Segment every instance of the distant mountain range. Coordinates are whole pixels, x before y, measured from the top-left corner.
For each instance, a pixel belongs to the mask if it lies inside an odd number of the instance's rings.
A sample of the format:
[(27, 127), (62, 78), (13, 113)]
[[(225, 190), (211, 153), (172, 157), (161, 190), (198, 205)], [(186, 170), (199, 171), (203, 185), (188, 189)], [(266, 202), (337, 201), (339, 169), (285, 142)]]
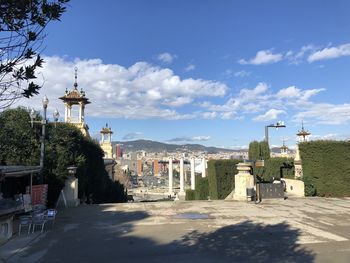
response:
[(226, 149), (214, 147), (208, 147), (198, 144), (185, 144), (181, 145), (164, 143), (150, 140), (137, 140), (133, 141), (112, 141), (113, 147), (117, 144), (122, 144), (122, 148), (125, 152), (134, 151), (139, 151), (143, 150), (147, 152), (160, 152), (167, 151), (165, 152), (186, 151), (201, 151), (210, 153), (225, 152), (231, 152), (248, 151), (246, 150), (240, 150)]

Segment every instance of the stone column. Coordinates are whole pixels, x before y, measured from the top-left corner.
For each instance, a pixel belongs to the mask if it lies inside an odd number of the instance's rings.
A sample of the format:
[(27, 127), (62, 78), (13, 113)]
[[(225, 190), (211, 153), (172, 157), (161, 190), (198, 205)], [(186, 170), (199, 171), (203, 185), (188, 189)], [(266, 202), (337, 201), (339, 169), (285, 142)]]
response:
[(202, 160), (202, 177), (206, 177), (206, 161), (205, 156)]
[(68, 107), (67, 103), (64, 103), (65, 110), (65, 114), (64, 121), (67, 122), (68, 116)]
[(246, 201), (248, 196), (247, 195), (247, 191), (248, 187), (250, 189), (254, 188), (254, 176), (250, 173), (251, 169), (250, 164), (248, 163), (238, 163), (237, 166), (238, 174), (235, 175), (235, 187), (233, 199), (235, 200)]
[(195, 158), (193, 157), (192, 156), (190, 161), (191, 179), (191, 189), (194, 190), (195, 190)]
[(82, 104), (80, 101), (79, 106), (79, 123), (80, 123), (84, 122), (82, 120)]
[(169, 157), (169, 164), (168, 168), (169, 178), (169, 194), (172, 194), (173, 192), (173, 161), (172, 157)]
[(296, 152), (294, 160), (295, 172), (295, 179), (302, 179), (303, 177), (302, 161), (300, 155), (298, 144), (296, 146)]
[(181, 157), (180, 160), (180, 193), (183, 193), (184, 191), (184, 158)]

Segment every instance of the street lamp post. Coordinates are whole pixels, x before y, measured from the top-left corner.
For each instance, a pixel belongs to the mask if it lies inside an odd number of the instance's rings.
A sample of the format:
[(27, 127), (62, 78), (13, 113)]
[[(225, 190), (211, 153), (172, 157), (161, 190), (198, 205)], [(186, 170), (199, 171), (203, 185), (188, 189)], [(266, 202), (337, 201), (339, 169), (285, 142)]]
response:
[[(40, 177), (40, 184), (43, 184), (43, 172), (44, 164), (45, 150), (45, 146), (46, 126), (47, 122), (48, 124), (47, 117), (47, 109), (49, 101), (46, 94), (42, 100), (43, 110), (43, 118), (41, 122), (37, 121), (33, 121), (36, 116), (36, 113), (33, 108), (30, 113), (31, 122), (32, 128), (35, 122), (36, 123), (41, 123), (42, 127), (41, 142), (40, 161), (40, 170), (41, 168)], [(57, 109), (56, 109), (53, 114), (54, 119), (55, 123), (55, 127), (59, 117), (59, 113)]]
[(278, 128), (282, 128), (286, 127), (283, 121), (279, 121), (275, 124), (266, 125), (265, 128), (265, 140), (267, 143), (268, 144), (269, 144), (268, 133), (268, 128), (272, 127), (278, 129)]

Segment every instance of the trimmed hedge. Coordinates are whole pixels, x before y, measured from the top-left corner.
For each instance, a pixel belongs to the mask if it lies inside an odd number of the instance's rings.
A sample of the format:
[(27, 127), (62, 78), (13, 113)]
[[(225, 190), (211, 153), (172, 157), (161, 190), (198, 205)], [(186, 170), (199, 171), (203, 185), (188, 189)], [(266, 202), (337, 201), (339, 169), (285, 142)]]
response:
[(210, 198), (214, 200), (220, 199), (224, 199), (231, 193), (234, 188), (235, 181), (234, 176), (238, 173), (236, 165), (242, 160), (210, 160), (208, 163), (208, 172), (209, 194)]
[(195, 190), (187, 189), (186, 191), (186, 195), (185, 199), (186, 201), (195, 200)]
[(207, 200), (209, 195), (209, 188), (208, 177), (204, 177), (204, 179), (201, 175), (197, 175), (195, 181), (195, 200)]
[(303, 179), (305, 183), (305, 195), (330, 196), (350, 196), (350, 141), (328, 141), (318, 141), (304, 142), (299, 144), (299, 148), (303, 166)]
[(254, 174), (258, 176), (264, 180), (262, 181), (272, 181), (274, 177), (276, 179), (280, 179), (281, 177), (294, 179), (294, 167), (293, 160), (294, 159), (290, 158), (276, 157), (278, 158), (271, 158), (267, 160), (265, 160), (264, 165), (264, 167), (253, 167)]

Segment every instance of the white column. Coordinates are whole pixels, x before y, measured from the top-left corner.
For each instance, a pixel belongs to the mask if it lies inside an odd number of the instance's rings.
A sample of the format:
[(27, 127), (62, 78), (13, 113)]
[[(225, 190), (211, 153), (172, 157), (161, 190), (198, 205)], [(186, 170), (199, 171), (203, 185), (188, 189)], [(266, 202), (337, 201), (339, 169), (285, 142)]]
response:
[(68, 106), (68, 112), (67, 113), (68, 117), (67, 115), (68, 122), (71, 122), (71, 107), (73, 106), (69, 105)]
[(82, 103), (79, 103), (79, 123), (80, 123), (84, 122), (82, 120)]
[(202, 160), (202, 177), (206, 177), (206, 160), (204, 157)]
[(81, 122), (83, 122), (84, 124), (85, 118), (84, 114), (86, 114), (84, 112), (85, 106), (86, 105), (82, 104), (81, 111)]
[(68, 113), (67, 106), (68, 108), (67, 103), (64, 104), (65, 108), (65, 116), (64, 119), (66, 123), (67, 121)]
[(173, 190), (173, 161), (172, 157), (169, 157), (169, 164), (168, 168), (169, 172), (169, 194), (172, 194)]
[(184, 191), (184, 160), (181, 156), (180, 161), (180, 193), (183, 193)]
[(194, 190), (195, 190), (195, 158), (193, 157), (191, 157), (190, 164), (191, 162), (190, 166), (191, 174), (191, 189)]

